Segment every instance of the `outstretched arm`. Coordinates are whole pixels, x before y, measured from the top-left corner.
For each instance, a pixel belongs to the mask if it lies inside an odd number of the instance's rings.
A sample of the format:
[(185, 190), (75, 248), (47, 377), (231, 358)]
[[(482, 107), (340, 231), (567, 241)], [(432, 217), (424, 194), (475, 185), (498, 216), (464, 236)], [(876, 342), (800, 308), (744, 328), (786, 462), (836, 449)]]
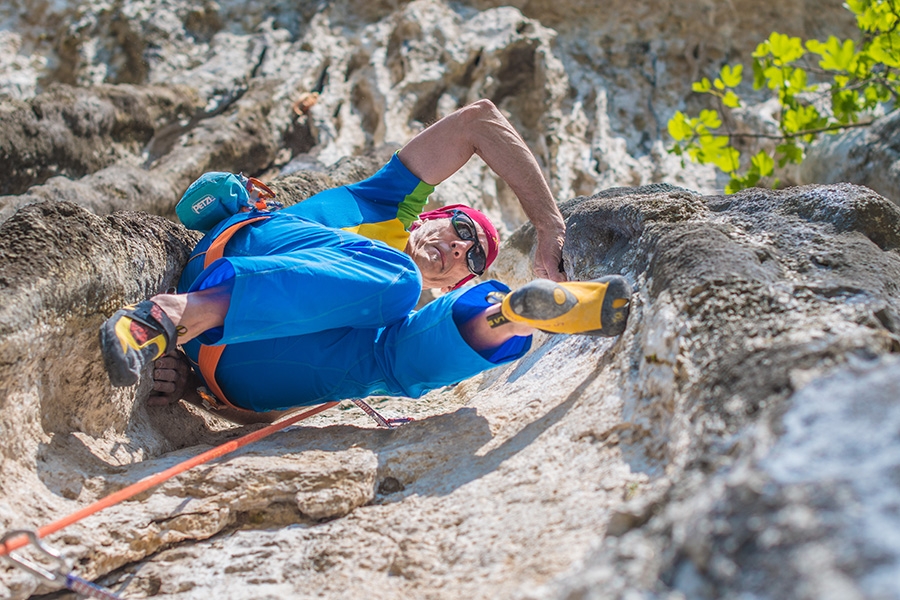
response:
[(478, 154), (516, 194), (525, 212), (537, 231), (537, 244), (534, 269), (537, 276), (563, 282), (567, 278), (560, 268), (565, 232), (565, 223), (536, 161), (523, 139), (491, 101), (480, 100), (445, 117), (423, 131), (401, 149), (399, 157), (405, 166), (422, 181), (435, 185), (445, 180), (461, 168), (474, 154)]

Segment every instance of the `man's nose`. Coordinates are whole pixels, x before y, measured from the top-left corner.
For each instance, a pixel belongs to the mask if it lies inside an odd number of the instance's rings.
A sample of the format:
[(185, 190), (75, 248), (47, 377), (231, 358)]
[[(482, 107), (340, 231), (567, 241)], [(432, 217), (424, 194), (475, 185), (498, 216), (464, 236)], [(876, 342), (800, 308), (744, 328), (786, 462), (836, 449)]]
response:
[(471, 248), (473, 244), (473, 240), (456, 240), (451, 243), (451, 248), (453, 252), (455, 257), (465, 256), (466, 252)]

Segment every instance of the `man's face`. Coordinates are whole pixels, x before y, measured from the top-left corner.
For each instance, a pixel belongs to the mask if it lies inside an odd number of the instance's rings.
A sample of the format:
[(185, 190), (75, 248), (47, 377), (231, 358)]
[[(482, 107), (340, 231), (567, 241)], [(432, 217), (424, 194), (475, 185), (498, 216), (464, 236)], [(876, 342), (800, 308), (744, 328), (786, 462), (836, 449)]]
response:
[[(414, 261), (422, 274), (423, 288), (439, 288), (444, 292), (448, 292), (460, 281), (472, 272), (468, 268), (466, 254), (475, 242), (471, 240), (464, 240), (459, 237), (449, 217), (422, 221), (418, 227), (412, 230), (405, 251)], [(487, 237), (480, 225), (473, 222), (478, 234), (479, 241), (483, 249), (487, 248)]]

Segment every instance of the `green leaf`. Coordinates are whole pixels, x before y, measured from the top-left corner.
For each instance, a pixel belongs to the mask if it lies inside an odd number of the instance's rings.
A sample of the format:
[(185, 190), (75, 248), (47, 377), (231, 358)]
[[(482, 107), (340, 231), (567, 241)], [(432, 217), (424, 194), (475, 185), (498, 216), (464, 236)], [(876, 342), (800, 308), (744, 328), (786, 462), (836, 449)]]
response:
[[(856, 116), (861, 108), (858, 94), (852, 90), (838, 90), (832, 93), (832, 110), (836, 119), (841, 123), (848, 123), (856, 120)], [(865, 88), (867, 94), (869, 88)]]
[(758, 90), (762, 88), (766, 83), (765, 69), (767, 68), (762, 62), (757, 59), (754, 59), (752, 67), (754, 76), (753, 83), (754, 89)]
[(778, 162), (779, 167), (783, 168), (788, 162), (799, 164), (802, 162), (804, 154), (802, 148), (792, 140), (789, 140), (776, 146), (776, 152), (781, 155)]
[(771, 175), (774, 171), (774, 167), (775, 163), (773, 158), (765, 151), (760, 151), (751, 158), (751, 163), (761, 177), (765, 177)]
[(701, 81), (692, 83), (692, 90), (695, 92), (703, 93), (711, 91), (711, 84), (708, 78), (704, 77)]
[(744, 176), (733, 174), (729, 182), (726, 186), (725, 191), (726, 194), (732, 194), (744, 189), (755, 186), (758, 182), (760, 178), (758, 174), (752, 172)]
[(723, 124), (717, 111), (709, 109), (705, 109), (700, 112), (698, 119), (700, 123), (701, 123), (710, 129), (717, 129)]
[(886, 86), (879, 84), (872, 84), (864, 88), (863, 93), (866, 103), (866, 108), (873, 108), (879, 103), (886, 103), (892, 99), (891, 91)]
[(739, 178), (732, 176), (729, 182), (725, 188), (725, 194), (729, 195), (733, 194), (743, 189), (742, 180)]
[(845, 7), (857, 16), (861, 14), (869, 0), (846, 0), (844, 4)]
[(813, 39), (807, 41), (805, 45), (808, 50), (813, 53), (821, 55), (825, 52), (825, 44), (818, 40)]
[(743, 65), (739, 64), (732, 68), (732, 67), (726, 64), (722, 68), (720, 72), (720, 78), (724, 85), (732, 88), (740, 85), (742, 78)]
[(857, 54), (854, 41), (849, 39), (842, 42), (834, 36), (830, 36), (825, 44), (814, 40), (807, 42), (807, 48), (812, 52), (817, 54), (822, 57), (818, 65), (825, 70), (847, 72), (851, 72), (854, 70)]
[(756, 59), (767, 57), (771, 54), (768, 40), (758, 44), (751, 56)]
[(796, 133), (812, 129), (816, 129), (822, 127), (825, 123), (818, 110), (813, 105), (801, 105), (796, 108), (785, 111), (782, 122), (782, 130), (786, 133)]
[(728, 107), (732, 108), (736, 108), (740, 106), (740, 99), (733, 91), (729, 90), (722, 99), (723, 104)]
[(878, 64), (867, 51), (862, 51), (857, 58), (856, 66), (851, 79), (863, 80), (871, 78), (873, 67)]
[(720, 90), (724, 90), (725, 88), (725, 84), (720, 78), (716, 78), (713, 84), (716, 88)]
[(896, 68), (900, 68), (900, 38), (893, 32), (889, 35), (885, 35), (876, 37), (865, 47), (866, 56), (871, 59), (876, 63), (881, 63), (889, 67)]
[(667, 128), (670, 135), (675, 141), (680, 141), (690, 137), (693, 135), (693, 131), (685, 115), (681, 111), (677, 111), (673, 117), (669, 120)]
[(695, 145), (687, 146), (687, 152), (689, 157), (691, 161), (697, 163), (704, 164), (707, 162), (702, 159), (702, 155), (701, 151), (699, 147)]
[(769, 88), (775, 90), (784, 87), (785, 81), (785, 73), (783, 68), (774, 65), (764, 69), (763, 74), (768, 83), (767, 84)]
[(783, 114), (781, 129), (786, 133), (796, 133), (802, 129), (802, 120), (798, 113), (797, 109), (788, 109)]
[(805, 70), (799, 68), (790, 69), (790, 74), (786, 84), (788, 86), (796, 93), (804, 91), (808, 91), (807, 82), (807, 74)]
[(787, 35), (773, 32), (768, 39), (769, 50), (777, 64), (787, 64), (800, 58), (805, 54), (800, 37), (791, 37)]
[(789, 109), (796, 109), (799, 105), (797, 98), (793, 94), (790, 88), (779, 90), (778, 96), (782, 109), (782, 114)]
[[(708, 155), (709, 161), (715, 165), (721, 170), (726, 173), (732, 173), (738, 169), (740, 164), (740, 154), (738, 150), (730, 146), (719, 147), (713, 154)], [(722, 140), (727, 144), (727, 138), (721, 137)]]

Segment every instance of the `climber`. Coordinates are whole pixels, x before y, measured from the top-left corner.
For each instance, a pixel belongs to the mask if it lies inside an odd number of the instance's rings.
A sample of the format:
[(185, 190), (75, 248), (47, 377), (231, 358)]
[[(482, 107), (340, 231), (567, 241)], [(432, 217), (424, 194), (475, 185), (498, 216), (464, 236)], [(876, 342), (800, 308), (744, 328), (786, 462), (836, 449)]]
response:
[[(460, 381), (496, 365), (520, 358), (530, 347), (532, 331), (617, 335), (625, 328), (631, 291), (626, 281), (617, 275), (590, 282), (567, 282), (560, 262), (566, 226), (535, 160), (519, 134), (491, 102), (484, 99), (448, 115), (413, 138), (378, 173), (359, 183), (328, 190), (278, 212), (245, 211), (224, 220), (199, 242), (180, 279), (177, 294), (162, 294), (116, 312), (100, 329), (104, 360), (114, 386), (133, 385), (148, 362), (158, 360), (154, 384), (157, 404), (176, 400), (185, 392), (188, 373), (172, 350), (178, 342), (215, 400), (237, 409), (262, 412), (379, 394), (417, 397), (430, 390)], [(461, 289), (462, 284), (483, 273), (497, 256), (499, 240), (496, 229), (482, 212), (458, 204), (421, 213), (432, 189), (460, 168), (476, 153), (513, 189), (537, 233), (534, 271), (540, 278), (513, 292), (495, 280)], [(446, 294), (414, 312), (422, 288), (439, 288)]]

